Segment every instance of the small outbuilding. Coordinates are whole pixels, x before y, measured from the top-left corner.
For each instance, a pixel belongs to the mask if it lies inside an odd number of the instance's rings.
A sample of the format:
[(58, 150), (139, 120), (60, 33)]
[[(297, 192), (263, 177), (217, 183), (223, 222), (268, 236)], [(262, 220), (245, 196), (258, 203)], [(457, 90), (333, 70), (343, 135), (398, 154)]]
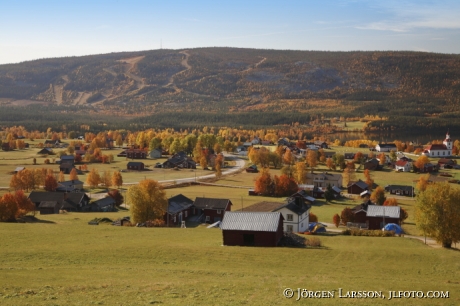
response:
[(347, 187), (347, 190), (349, 194), (360, 194), (365, 191), (368, 190), (369, 190), (369, 186), (364, 182), (361, 180), (356, 181), (358, 182), (350, 182)]
[(279, 212), (227, 212), (224, 216), (221, 226), (223, 237), (223, 244), (229, 246), (251, 246), (272, 247), (277, 246), (283, 235), (283, 215)]
[(58, 214), (61, 206), (59, 202), (55, 201), (43, 201), (39, 204), (38, 208), (40, 215), (51, 214)]
[(155, 159), (163, 157), (162, 156), (162, 150), (158, 148), (156, 149), (155, 149), (149, 152), (149, 156), (151, 159)]
[(140, 171), (144, 170), (144, 163), (140, 162), (128, 162), (127, 165), (127, 169), (130, 170), (135, 170)]

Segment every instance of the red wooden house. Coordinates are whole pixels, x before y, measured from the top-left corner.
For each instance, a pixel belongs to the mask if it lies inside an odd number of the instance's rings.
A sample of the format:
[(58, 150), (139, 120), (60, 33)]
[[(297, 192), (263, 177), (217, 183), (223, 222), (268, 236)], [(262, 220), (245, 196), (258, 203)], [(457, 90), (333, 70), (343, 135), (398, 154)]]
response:
[(193, 200), (192, 200), (181, 194), (175, 196), (168, 199), (168, 210), (166, 214), (165, 212), (164, 218), (165, 224), (169, 226), (174, 226), (181, 225), (182, 221), (186, 221), (192, 213)]
[(126, 150), (126, 157), (130, 159), (146, 159), (147, 155), (146, 151), (138, 149), (130, 149)]
[(193, 203), (194, 207), (193, 209), (194, 215), (201, 216), (201, 220), (207, 223), (213, 223), (218, 221), (222, 221), (224, 215), (226, 211), (231, 211), (232, 202), (228, 199), (204, 198), (197, 197)]
[(364, 191), (368, 190), (369, 188), (369, 187), (366, 183), (361, 180), (360, 180), (356, 182), (350, 182), (347, 187), (349, 195), (350, 194), (360, 194)]
[(283, 235), (283, 215), (279, 212), (227, 212), (225, 215), (221, 225), (223, 236), (223, 244), (230, 246), (255, 246), (270, 247), (277, 246)]

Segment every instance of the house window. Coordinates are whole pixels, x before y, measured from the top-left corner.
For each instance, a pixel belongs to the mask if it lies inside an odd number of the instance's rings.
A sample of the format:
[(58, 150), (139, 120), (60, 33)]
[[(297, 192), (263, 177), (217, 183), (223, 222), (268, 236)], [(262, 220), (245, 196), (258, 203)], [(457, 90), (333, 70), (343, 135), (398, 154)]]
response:
[(293, 226), (291, 225), (287, 225), (286, 228), (287, 232), (293, 232)]
[(287, 214), (287, 221), (293, 221), (293, 215), (291, 214)]
[(217, 210), (217, 214), (221, 214), (221, 210)]
[(184, 216), (185, 214), (185, 218), (187, 218), (188, 214), (188, 211), (185, 211)]
[(174, 215), (173, 221), (175, 224), (176, 220), (176, 215)]

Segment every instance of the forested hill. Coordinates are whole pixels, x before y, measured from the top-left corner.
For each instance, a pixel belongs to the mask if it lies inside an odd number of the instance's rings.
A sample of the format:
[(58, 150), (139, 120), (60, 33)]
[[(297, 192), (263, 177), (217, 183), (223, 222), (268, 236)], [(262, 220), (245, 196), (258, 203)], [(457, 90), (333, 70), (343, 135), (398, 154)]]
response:
[(64, 105), (90, 105), (117, 114), (150, 114), (167, 111), (248, 112), (308, 112), (312, 114), (356, 116), (378, 114), (385, 117), (403, 116), (430, 117), (456, 113), (460, 103), (460, 56), (417, 52), (345, 52), (289, 51), (230, 48), (200, 48), (184, 50), (158, 50), (36, 60), (17, 64), (0, 65), (0, 104), (42, 103)]

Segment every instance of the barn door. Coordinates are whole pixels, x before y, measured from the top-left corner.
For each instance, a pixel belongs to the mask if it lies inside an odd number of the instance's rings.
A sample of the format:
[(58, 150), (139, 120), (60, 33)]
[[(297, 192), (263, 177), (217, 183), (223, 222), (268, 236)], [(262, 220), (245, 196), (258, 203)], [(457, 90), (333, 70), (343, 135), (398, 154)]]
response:
[(244, 246), (254, 246), (255, 244), (254, 234), (244, 234)]

